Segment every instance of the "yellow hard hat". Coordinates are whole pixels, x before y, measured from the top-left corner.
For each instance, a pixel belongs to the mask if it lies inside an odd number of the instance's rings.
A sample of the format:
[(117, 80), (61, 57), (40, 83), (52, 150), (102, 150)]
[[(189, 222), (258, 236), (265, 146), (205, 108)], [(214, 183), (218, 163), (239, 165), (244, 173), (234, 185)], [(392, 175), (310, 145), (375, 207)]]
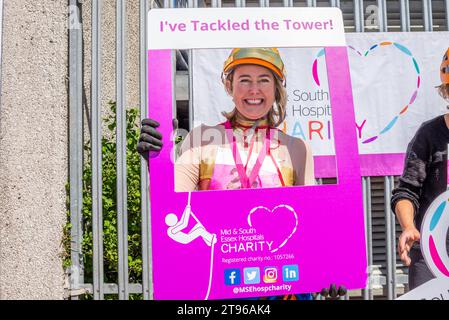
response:
[(443, 84), (449, 84), (449, 48), (448, 48), (443, 58), (440, 68), (440, 77)]
[(229, 56), (226, 60), (224, 64), (223, 70), (223, 74), (226, 74), (236, 66), (244, 64), (253, 64), (262, 66), (267, 68), (274, 72), (281, 80), (285, 82), (285, 69), (284, 64), (277, 48), (236, 48), (232, 50)]

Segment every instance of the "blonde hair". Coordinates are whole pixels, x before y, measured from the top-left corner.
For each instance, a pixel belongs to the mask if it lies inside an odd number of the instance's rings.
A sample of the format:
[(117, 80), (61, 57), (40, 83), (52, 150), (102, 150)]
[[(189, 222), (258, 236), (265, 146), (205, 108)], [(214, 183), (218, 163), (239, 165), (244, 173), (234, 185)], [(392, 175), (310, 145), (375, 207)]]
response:
[[(281, 80), (270, 70), (275, 80), (275, 101), (267, 116), (268, 125), (271, 127), (277, 127), (284, 121), (286, 116), (287, 94), (283, 81)], [(222, 81), (225, 87), (227, 93), (232, 96), (232, 89), (234, 69), (232, 71), (222, 76)], [(222, 115), (225, 116), (228, 121), (230, 121), (233, 126), (235, 125), (237, 116), (237, 110), (234, 106), (234, 109), (230, 112), (222, 112)], [(230, 83), (230, 87), (227, 86), (227, 80)]]

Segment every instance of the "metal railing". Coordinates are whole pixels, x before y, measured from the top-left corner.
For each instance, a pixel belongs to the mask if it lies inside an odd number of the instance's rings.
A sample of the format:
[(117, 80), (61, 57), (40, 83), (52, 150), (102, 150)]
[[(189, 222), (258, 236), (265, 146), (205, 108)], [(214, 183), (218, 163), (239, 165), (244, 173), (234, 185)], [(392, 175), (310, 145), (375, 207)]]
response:
[[(118, 278), (118, 283), (114, 284), (104, 283), (103, 251), (102, 172), (102, 149), (101, 145), (102, 131), (101, 108), (102, 32), (102, 0), (92, 0), (92, 24), (91, 99), (92, 197), (93, 272), (92, 283), (85, 283), (84, 276), (82, 245), (83, 234), (82, 225), (83, 218), (82, 214), (83, 196), (82, 190), (83, 158), (83, 57), (85, 53), (82, 42), (83, 34), (82, 22), (69, 29), (69, 47), (70, 147), (70, 204), (71, 244), (70, 293), (73, 300), (83, 293), (91, 293), (94, 299), (104, 299), (107, 294), (115, 294), (120, 299), (128, 299), (130, 294), (142, 294), (143, 299), (152, 299), (151, 224), (149, 212), (150, 206), (148, 191), (149, 180), (147, 163), (142, 159), (140, 168), (141, 180), (141, 228), (142, 250), (142, 283), (129, 283), (128, 268), (128, 223), (127, 202), (125, 113), (126, 101), (126, 44), (128, 40), (126, 25), (127, 14), (124, 0), (116, 0), (116, 80), (117, 114), (117, 182)], [(370, 272), (369, 284), (359, 295), (364, 299), (374, 299), (376, 289), (371, 286), (372, 282), (385, 283), (382, 287), (388, 300), (397, 297), (397, 286), (406, 284), (406, 279), (397, 275), (396, 226), (395, 218), (389, 207), (391, 191), (394, 186), (394, 177), (388, 176), (383, 180), (385, 231), (386, 275), (375, 275)], [(139, 0), (140, 77), (140, 105), (141, 119), (146, 118), (147, 106), (147, 67), (146, 46), (147, 36), (146, 25), (147, 13), (150, 7), (161, 5), (156, 1)], [(346, 6), (351, 2), (353, 25), (347, 26), (357, 32), (365, 32), (365, 9), (363, 0), (345, 1), (336, 0), (324, 1), (309, 0), (305, 1), (279, 0), (275, 3), (285, 6)], [(365, 214), (368, 264), (371, 268), (374, 264), (373, 240), (372, 178), (363, 176), (362, 180)], [(196, 0), (169, 1), (163, 0), (163, 7), (195, 7), (202, 6), (220, 7), (225, 4), (229, 6), (243, 7), (251, 2), (248, 0), (236, 0), (232, 2), (221, 0), (212, 0), (200, 3)], [(411, 7), (416, 9), (417, 1), (399, 0), (397, 4), (400, 12), (400, 30), (404, 32), (412, 31), (413, 23), (410, 13)], [(433, 31), (432, 2), (435, 8), (436, 1), (421, 0), (423, 30)], [(380, 32), (388, 31), (388, 13), (386, 0), (377, 0), (376, 4), (378, 12), (378, 23), (376, 30)], [(70, 17), (75, 19), (81, 16), (78, 11), (82, 5), (76, 0), (69, 0)], [(444, 2), (446, 21), (445, 29), (449, 30), (449, 0), (438, 1), (439, 6)], [(275, 2), (267, 0), (258, 0), (258, 6), (269, 6)], [(189, 111), (189, 123), (193, 123), (192, 105), (190, 100)], [(351, 292), (345, 298), (356, 294)], [(189, 78), (190, 84), (192, 80), (190, 72)]]

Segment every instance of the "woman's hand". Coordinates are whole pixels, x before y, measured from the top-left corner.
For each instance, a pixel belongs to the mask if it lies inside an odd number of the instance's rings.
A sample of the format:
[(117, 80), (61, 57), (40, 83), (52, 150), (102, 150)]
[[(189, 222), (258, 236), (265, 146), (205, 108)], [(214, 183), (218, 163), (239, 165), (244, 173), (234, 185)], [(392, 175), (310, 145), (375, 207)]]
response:
[(148, 152), (153, 151), (157, 152), (161, 150), (163, 146), (162, 139), (162, 134), (156, 129), (161, 125), (157, 121), (149, 118), (142, 120), (141, 131), (138, 144), (137, 146), (137, 150), (141, 156), (148, 160)]
[(343, 286), (339, 286), (338, 291), (336, 284), (331, 284), (329, 288), (323, 288), (319, 294), (323, 297), (326, 298), (329, 296), (332, 299), (338, 299), (341, 297), (345, 296), (347, 293), (347, 289)]

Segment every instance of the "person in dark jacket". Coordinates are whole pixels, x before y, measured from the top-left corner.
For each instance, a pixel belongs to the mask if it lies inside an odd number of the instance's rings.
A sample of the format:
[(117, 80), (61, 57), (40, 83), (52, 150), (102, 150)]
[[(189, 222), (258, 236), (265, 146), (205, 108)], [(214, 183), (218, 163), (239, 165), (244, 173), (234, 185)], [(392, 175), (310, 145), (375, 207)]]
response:
[[(447, 189), (447, 161), (449, 138), (449, 113), (437, 117), (422, 124), (409, 144), (407, 149), (403, 174), (400, 178), (398, 187), (392, 191), (391, 206), (401, 226), (402, 230), (398, 243), (398, 252), (401, 259), (409, 268), (409, 286), (411, 290), (434, 278), (426, 264), (419, 246), (421, 224), (425, 214), (433, 200)], [(440, 95), (449, 103), (449, 47), (443, 58), (440, 68), (441, 85), (437, 87)]]

